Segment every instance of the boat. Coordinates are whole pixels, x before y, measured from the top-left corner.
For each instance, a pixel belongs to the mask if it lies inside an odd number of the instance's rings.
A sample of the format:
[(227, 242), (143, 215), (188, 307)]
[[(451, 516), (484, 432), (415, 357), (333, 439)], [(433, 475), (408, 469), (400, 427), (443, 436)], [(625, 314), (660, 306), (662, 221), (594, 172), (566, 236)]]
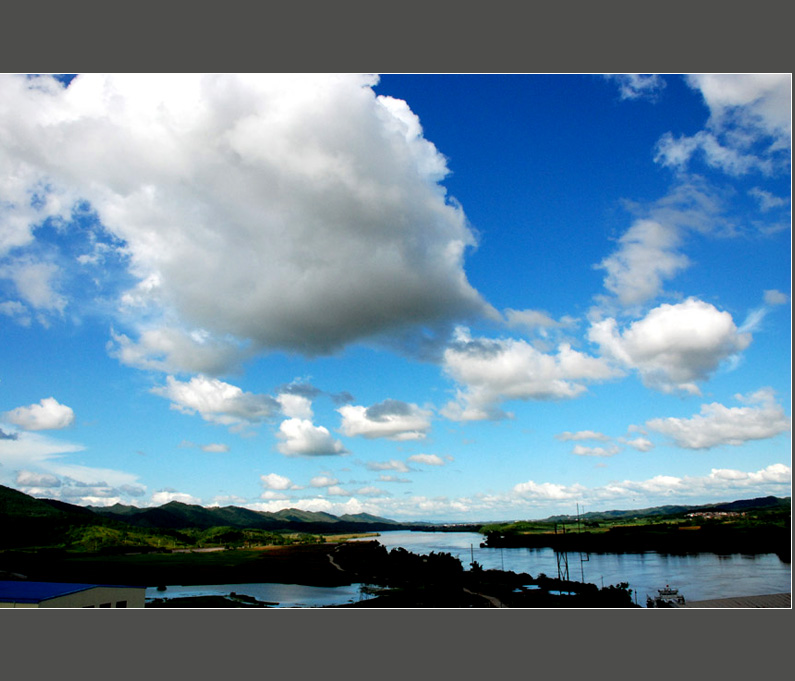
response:
[(685, 599), (683, 595), (679, 593), (678, 589), (672, 588), (668, 585), (663, 588), (658, 590), (658, 595), (654, 597), (647, 596), (646, 608), (666, 608), (677, 607), (685, 604)]

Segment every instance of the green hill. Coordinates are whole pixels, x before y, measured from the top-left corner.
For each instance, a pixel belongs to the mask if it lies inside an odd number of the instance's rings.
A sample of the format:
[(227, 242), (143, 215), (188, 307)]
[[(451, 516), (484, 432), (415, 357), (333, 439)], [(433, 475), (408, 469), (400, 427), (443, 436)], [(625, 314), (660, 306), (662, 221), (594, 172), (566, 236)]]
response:
[(215, 536), (220, 543), (240, 541), (256, 541), (266, 537), (271, 541), (281, 540), (275, 535), (251, 534), (252, 532), (317, 534), (366, 532), (411, 527), (394, 521), (366, 514), (349, 515), (338, 517), (327, 513), (288, 509), (273, 513), (255, 511), (236, 506), (206, 507), (173, 501), (158, 507), (146, 508), (117, 504), (107, 507), (82, 507), (51, 499), (39, 499), (0, 484), (0, 548), (67, 548), (71, 550), (108, 550), (114, 547), (128, 549), (133, 546), (140, 548), (190, 546), (198, 542), (205, 543)]

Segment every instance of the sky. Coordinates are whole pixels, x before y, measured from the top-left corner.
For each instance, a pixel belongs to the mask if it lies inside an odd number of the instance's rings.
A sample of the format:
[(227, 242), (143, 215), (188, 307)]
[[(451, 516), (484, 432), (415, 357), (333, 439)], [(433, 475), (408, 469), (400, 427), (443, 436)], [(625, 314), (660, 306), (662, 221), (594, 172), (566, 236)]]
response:
[(543, 518), (553, 514), (715, 502), (791, 493), (791, 74), (82, 74), (74, 76), (0, 74), (0, 483), (31, 495), (82, 505), (156, 507), (169, 501), (270, 511), (291, 508), (342, 514), (368, 513), (401, 521), (472, 522)]

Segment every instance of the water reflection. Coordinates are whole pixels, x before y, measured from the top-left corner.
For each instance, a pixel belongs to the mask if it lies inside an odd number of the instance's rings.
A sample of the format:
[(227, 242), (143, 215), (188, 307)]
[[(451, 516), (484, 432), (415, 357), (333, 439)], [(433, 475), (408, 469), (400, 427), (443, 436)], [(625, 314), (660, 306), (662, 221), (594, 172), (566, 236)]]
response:
[(327, 587), (272, 583), (249, 583), (243, 584), (192, 585), (180, 585), (168, 586), (165, 591), (160, 591), (155, 587), (146, 588), (146, 599), (206, 596), (228, 596), (233, 593), (246, 595), (268, 604), (269, 607), (288, 608), (308, 608), (351, 603), (370, 598), (361, 591), (361, 584), (357, 584), (335, 587)]

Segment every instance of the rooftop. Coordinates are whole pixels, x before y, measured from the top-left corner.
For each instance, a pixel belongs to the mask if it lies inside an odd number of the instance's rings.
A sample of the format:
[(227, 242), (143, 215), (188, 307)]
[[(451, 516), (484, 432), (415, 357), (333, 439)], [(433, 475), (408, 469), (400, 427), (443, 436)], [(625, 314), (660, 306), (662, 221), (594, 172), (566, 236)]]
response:
[(72, 583), (39, 582), (22, 580), (18, 581), (0, 581), (0, 602), (37, 603), (53, 598), (83, 591), (97, 587), (126, 588), (132, 588), (127, 586), (96, 584)]

